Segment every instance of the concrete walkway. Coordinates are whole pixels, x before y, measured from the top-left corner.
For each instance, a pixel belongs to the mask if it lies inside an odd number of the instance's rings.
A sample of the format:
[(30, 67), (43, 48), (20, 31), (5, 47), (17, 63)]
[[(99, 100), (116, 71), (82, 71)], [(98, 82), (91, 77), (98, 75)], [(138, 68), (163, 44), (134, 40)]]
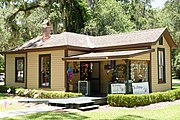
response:
[(42, 106), (44, 107), (33, 107), (20, 110), (14, 110), (10, 111), (0, 112), (0, 118), (10, 117), (14, 117), (15, 116), (29, 114), (41, 112), (45, 112), (50, 111), (62, 109), (61, 107), (46, 106)]

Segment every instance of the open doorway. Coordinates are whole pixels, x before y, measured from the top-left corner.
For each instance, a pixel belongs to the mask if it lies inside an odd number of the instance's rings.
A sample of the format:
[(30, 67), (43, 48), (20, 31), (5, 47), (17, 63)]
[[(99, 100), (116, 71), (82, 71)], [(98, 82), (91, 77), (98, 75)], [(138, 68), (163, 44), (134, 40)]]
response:
[(85, 80), (90, 82), (90, 93), (93, 97), (93, 95), (98, 95), (100, 92), (100, 62), (96, 61), (92, 62), (83, 62), (79, 63), (81, 64), (81, 68), (80, 72), (81, 70), (80, 76), (80, 80)]

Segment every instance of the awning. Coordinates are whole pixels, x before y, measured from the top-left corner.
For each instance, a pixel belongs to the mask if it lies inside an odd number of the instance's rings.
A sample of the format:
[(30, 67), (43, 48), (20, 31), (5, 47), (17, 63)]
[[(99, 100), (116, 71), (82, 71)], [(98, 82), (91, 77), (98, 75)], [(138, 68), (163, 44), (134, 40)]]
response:
[(61, 58), (64, 60), (91, 60), (104, 59), (108, 59), (123, 58), (129, 58), (140, 55), (156, 51), (153, 49), (146, 49), (144, 50), (135, 50), (123, 51), (107, 52), (96, 52), (90, 53), (79, 55), (72, 56)]

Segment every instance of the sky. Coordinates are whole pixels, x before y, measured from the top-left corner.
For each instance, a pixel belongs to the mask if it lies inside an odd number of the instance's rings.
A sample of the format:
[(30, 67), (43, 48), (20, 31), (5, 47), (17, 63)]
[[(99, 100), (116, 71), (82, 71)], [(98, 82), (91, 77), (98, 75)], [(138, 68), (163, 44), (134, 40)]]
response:
[(163, 4), (168, 0), (152, 0), (151, 4), (153, 8), (161, 8), (165, 5)]

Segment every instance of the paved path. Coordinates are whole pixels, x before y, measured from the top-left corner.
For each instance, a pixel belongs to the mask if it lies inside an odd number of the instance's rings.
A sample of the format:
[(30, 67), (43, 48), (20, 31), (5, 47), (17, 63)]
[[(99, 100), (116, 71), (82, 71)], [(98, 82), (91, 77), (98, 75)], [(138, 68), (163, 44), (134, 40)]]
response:
[(43, 112), (56, 110), (63, 109), (59, 107), (48, 106), (44, 106), (42, 107), (36, 107), (28, 108), (20, 110), (14, 110), (10, 111), (0, 112), (0, 118), (11, 117), (17, 116), (20, 115), (30, 114), (34, 113)]
[(172, 84), (175, 85), (180, 85), (180, 79), (172, 79)]

